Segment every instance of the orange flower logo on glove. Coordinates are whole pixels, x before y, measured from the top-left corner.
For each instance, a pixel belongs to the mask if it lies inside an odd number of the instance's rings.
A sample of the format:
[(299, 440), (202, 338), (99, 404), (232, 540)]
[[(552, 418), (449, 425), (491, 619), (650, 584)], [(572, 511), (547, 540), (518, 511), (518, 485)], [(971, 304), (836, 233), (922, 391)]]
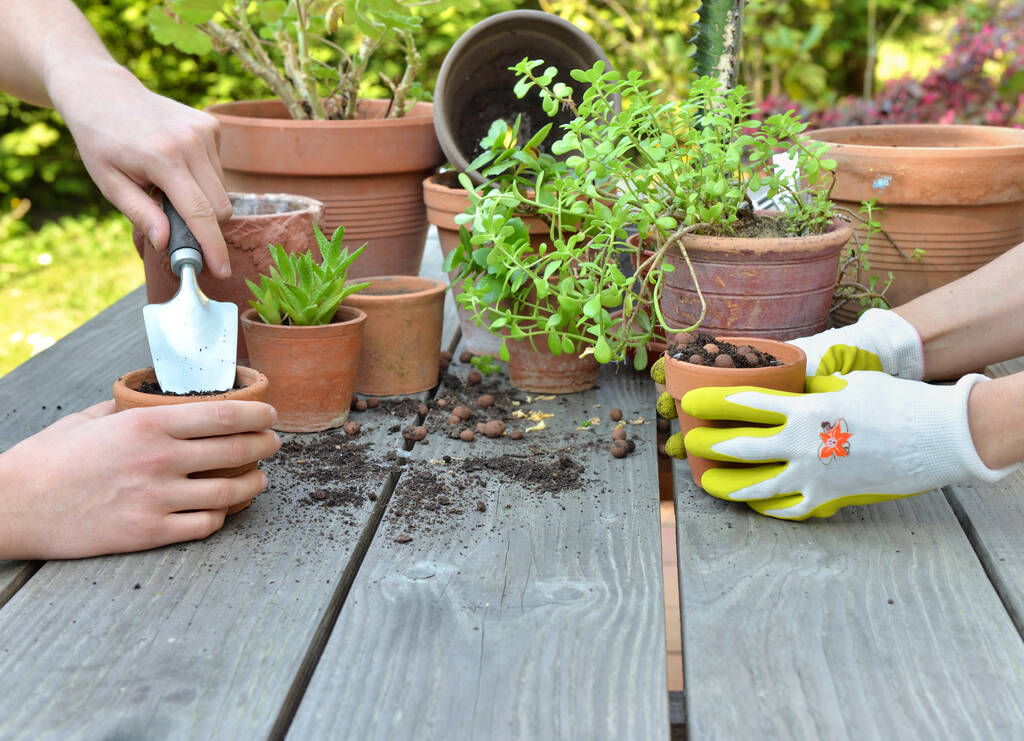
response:
[(840, 417), (834, 424), (827, 421), (821, 423), (823, 431), (819, 434), (822, 442), (818, 452), (819, 460), (824, 464), (830, 464), (836, 458), (848, 456), (850, 447), (849, 440), (852, 434), (847, 431), (846, 421)]

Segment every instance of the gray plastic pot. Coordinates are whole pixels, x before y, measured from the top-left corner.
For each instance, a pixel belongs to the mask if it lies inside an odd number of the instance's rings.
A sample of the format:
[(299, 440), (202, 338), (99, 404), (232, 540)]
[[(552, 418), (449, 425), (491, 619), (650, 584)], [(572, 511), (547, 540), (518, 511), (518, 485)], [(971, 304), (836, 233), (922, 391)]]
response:
[[(434, 116), (435, 130), (441, 147), (453, 167), (468, 174), (477, 183), (484, 182), (478, 172), (467, 170), (469, 164), (480, 152), (479, 143), (494, 120), (504, 119), (511, 124), (517, 115), (522, 115), (521, 137), (524, 141), (552, 120), (540, 109), (539, 98), (533, 91), (520, 101), (513, 92), (517, 76), (508, 69), (525, 58), (538, 59), (559, 69), (558, 79), (581, 93), (583, 86), (568, 75), (572, 69), (588, 69), (599, 59), (610, 69), (608, 57), (591, 37), (568, 21), (552, 14), (534, 10), (517, 10), (496, 14), (476, 24), (460, 37), (446, 55), (440, 70), (434, 93)], [(571, 120), (571, 113), (562, 110), (555, 119), (556, 127)], [(559, 139), (553, 131), (548, 142)]]

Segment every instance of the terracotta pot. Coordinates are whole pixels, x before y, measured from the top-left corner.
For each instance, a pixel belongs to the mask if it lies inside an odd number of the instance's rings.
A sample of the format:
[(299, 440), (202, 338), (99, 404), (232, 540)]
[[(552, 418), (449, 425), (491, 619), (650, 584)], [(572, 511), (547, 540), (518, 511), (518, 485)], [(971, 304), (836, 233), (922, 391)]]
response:
[(345, 299), (344, 305), (362, 310), (367, 315), (355, 391), (361, 394), (384, 396), (413, 394), (433, 388), (437, 384), (440, 362), (440, 347), (443, 324), (445, 283), (431, 278), (408, 276), (376, 276), (365, 279), (372, 285)]
[(311, 326), (276, 325), (264, 323), (255, 309), (246, 310), (241, 319), (245, 339), (252, 364), (272, 380), (268, 400), (279, 413), (275, 429), (288, 432), (315, 432), (340, 426), (347, 420), (358, 366), (366, 315), (353, 307), (341, 306), (331, 324)]
[[(837, 161), (835, 185), (831, 196), (838, 206), (857, 213), (862, 202), (874, 198), (880, 208), (875, 215), (885, 233), (873, 236), (868, 257), (872, 269), (858, 278), (865, 284), (875, 275), (884, 283), (890, 270), (894, 278), (885, 298), (894, 307), (960, 277), (989, 262), (1024, 239), (1024, 129), (961, 125), (882, 125), (823, 129), (809, 134), (812, 138), (832, 144), (828, 155)], [(838, 323), (851, 323), (863, 308), (850, 302), (836, 313)], [(926, 252), (919, 261), (903, 256), (896, 247), (908, 256), (918, 247)], [(865, 230), (857, 228), (862, 240)]]
[[(150, 367), (126, 373), (117, 379), (113, 385), (113, 394), (117, 410), (122, 411), (134, 408), (224, 400), (268, 401), (269, 381), (265, 375), (250, 368), (238, 366), (236, 372), (236, 388), (223, 393), (200, 396), (169, 396), (145, 393), (138, 390), (143, 383), (156, 383), (156, 377), (154, 369)], [(252, 462), (242, 466), (201, 472), (190, 474), (190, 478), (229, 478), (244, 474), (258, 467), (258, 462)], [(252, 500), (230, 507), (227, 514), (237, 513), (251, 504)]]
[[(273, 262), (268, 248), (270, 244), (281, 245), (289, 254), (306, 252), (314, 248), (316, 244), (312, 226), (323, 224), (323, 204), (310, 198), (287, 194), (260, 194), (231, 192), (230, 196), (233, 208), (233, 218), (221, 225), (232, 269), (232, 276), (224, 280), (205, 270), (198, 275), (200, 289), (212, 300), (233, 302), (238, 306), (240, 315), (250, 308), (251, 293), (245, 281), (250, 280), (258, 284), (260, 275), (268, 273)], [(133, 231), (133, 243), (145, 263), (147, 303), (162, 303), (171, 299), (177, 291), (181, 281), (171, 272), (167, 250), (156, 251), (139, 229)], [(249, 364), (239, 321), (237, 359), (240, 364)]]
[[(794, 345), (762, 338), (748, 337), (720, 337), (722, 341), (738, 345), (750, 345), (777, 358), (783, 365), (763, 368), (722, 368), (692, 364), (665, 355), (666, 388), (675, 401), (681, 433), (685, 434), (696, 426), (715, 427), (751, 426), (749, 424), (699, 420), (683, 413), (679, 400), (689, 391), (701, 387), (751, 386), (800, 393), (804, 390), (806, 364), (806, 357), (803, 351)], [(714, 467), (742, 467), (746, 465), (714, 461), (696, 456), (687, 456), (694, 482), (700, 487), (703, 473)]]
[(512, 93), (518, 77), (509, 69), (525, 58), (540, 59), (560, 70), (558, 80), (573, 87), (578, 100), (586, 87), (571, 78), (567, 72), (574, 69), (589, 69), (598, 60), (603, 61), (607, 70), (611, 67), (608, 58), (592, 38), (568, 21), (552, 14), (534, 10), (514, 10), (493, 15), (471, 27), (450, 48), (439, 71), (434, 93), (434, 120), (440, 145), (449, 161), (457, 170), (467, 172), (478, 184), (484, 181), (478, 172), (466, 168), (480, 152), (479, 143), (494, 120), (503, 119), (510, 124), (521, 115), (520, 139), (524, 142), (545, 125), (553, 121), (555, 130), (572, 119), (570, 112), (562, 111), (553, 119), (544, 114), (533, 92), (522, 100)]
[(348, 272), (351, 277), (385, 274), (418, 274), (428, 227), (422, 197), (421, 180), (445, 160), (435, 138), (431, 103), (418, 103), (401, 119), (383, 119), (390, 101), (361, 100), (357, 120), (313, 121), (291, 119), (280, 100), (222, 103), (205, 109), (219, 120), (221, 129), (220, 156), (228, 187), (234, 190), (297, 193), (319, 199), (326, 205), (325, 226), (330, 234), (339, 224), (345, 227), (344, 246), (354, 249), (367, 242), (367, 249)]
[[(706, 314), (699, 328), (711, 334), (729, 334), (785, 340), (811, 335), (826, 329), (841, 252), (852, 237), (852, 229), (838, 219), (825, 234), (805, 237), (770, 239), (715, 237), (696, 234), (685, 235), (683, 241), (707, 304)], [(695, 322), (700, 312), (700, 303), (685, 261), (677, 250), (666, 254), (666, 261), (675, 266), (675, 271), (665, 274), (659, 307), (670, 327), (683, 328)]]
[(565, 353), (555, 356), (550, 353), (546, 340), (542, 338), (533, 344), (528, 340), (508, 341), (509, 352), (508, 371), (511, 384), (519, 390), (548, 394), (567, 394), (591, 389), (596, 385), (601, 365), (590, 355), (580, 359), (576, 353)]
[[(423, 194), (429, 222), (437, 228), (441, 249), (445, 257), (459, 245), (459, 225), (454, 221), (455, 216), (464, 212), (470, 207), (469, 192), (459, 186), (454, 171), (430, 176), (423, 181)], [(466, 349), (475, 354), (497, 356), (502, 338), (475, 322), (472, 314), (455, 301)], [(530, 231), (532, 244), (536, 246), (550, 237), (548, 227), (538, 219), (528, 217), (525, 221)], [(462, 281), (456, 280), (457, 272), (452, 270), (449, 274), (453, 299), (461, 293)]]

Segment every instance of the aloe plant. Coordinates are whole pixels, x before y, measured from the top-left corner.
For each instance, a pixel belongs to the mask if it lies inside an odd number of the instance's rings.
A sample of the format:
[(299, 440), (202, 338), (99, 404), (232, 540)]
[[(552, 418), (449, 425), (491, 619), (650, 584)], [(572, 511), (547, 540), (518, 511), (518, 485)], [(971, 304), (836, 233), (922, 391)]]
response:
[(310, 253), (290, 254), (279, 245), (270, 245), (269, 249), (275, 263), (270, 269), (270, 275), (261, 275), (259, 286), (247, 279), (247, 284), (255, 299), (249, 304), (257, 310), (263, 321), (270, 324), (289, 324), (298, 326), (321, 325), (330, 323), (343, 300), (348, 296), (367, 287), (369, 283), (346, 284), (348, 269), (365, 248), (365, 244), (351, 253), (341, 247), (345, 228), (338, 226), (329, 241), (315, 224), (314, 231), (321, 259), (320, 265), (315, 261)]

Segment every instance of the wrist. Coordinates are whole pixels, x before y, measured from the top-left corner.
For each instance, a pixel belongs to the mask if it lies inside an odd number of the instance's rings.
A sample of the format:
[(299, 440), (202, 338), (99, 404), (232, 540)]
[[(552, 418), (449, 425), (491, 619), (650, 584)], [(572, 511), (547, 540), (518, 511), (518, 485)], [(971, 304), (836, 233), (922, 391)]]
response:
[(1007, 434), (1009, 430), (1019, 429), (1022, 420), (1013, 417), (1020, 417), (1024, 402), (1024, 376), (1018, 375), (992, 380), (976, 375), (981, 382), (976, 382), (971, 389), (967, 405), (967, 414), (971, 438), (980, 461), (988, 468), (999, 469), (1014, 466), (1024, 458), (1024, 439), (1012, 434)]
[[(108, 57), (92, 58), (73, 64), (58, 62), (49, 66), (44, 75), (44, 83), (51, 102), (55, 110), (67, 120), (73, 117), (73, 111), (91, 109), (97, 100), (108, 99), (119, 87), (134, 92), (147, 89), (127, 68)], [(78, 105), (83, 98), (92, 102), (92, 105)]]

